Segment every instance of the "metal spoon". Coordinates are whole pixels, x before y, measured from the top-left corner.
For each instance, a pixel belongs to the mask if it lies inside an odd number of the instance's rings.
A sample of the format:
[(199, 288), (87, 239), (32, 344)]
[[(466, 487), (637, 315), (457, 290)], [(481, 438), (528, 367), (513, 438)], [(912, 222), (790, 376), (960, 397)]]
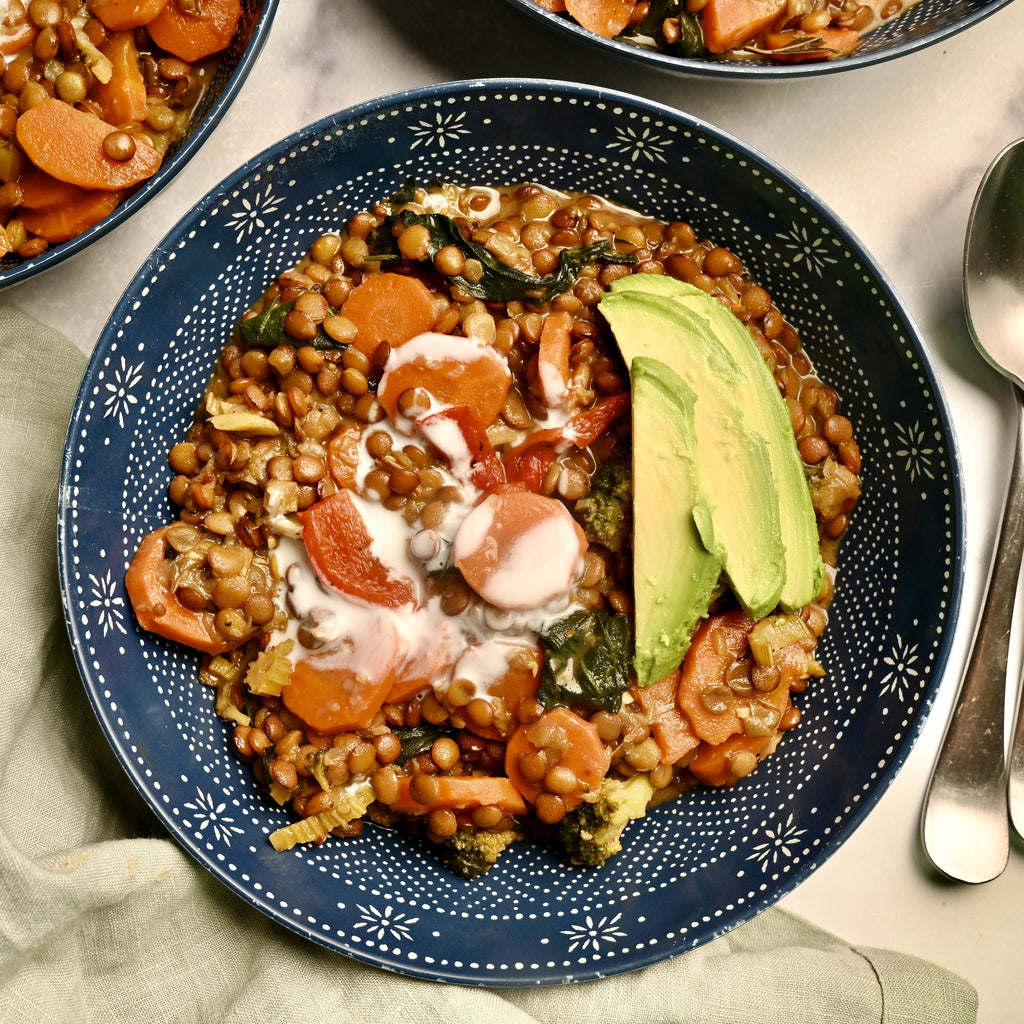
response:
[(999, 876), (1008, 861), (1007, 772), (1004, 729), (1006, 680), (1013, 609), (1024, 548), (1024, 355), (1024, 139), (1004, 148), (983, 176), (969, 220), (964, 255), (964, 299), (969, 330), (976, 346), (989, 363), (1015, 385), (1016, 445), (1007, 499), (997, 539), (989, 586), (967, 666), (925, 798), (922, 819), (922, 841), (927, 855), (938, 871), (951, 878), (976, 884)]

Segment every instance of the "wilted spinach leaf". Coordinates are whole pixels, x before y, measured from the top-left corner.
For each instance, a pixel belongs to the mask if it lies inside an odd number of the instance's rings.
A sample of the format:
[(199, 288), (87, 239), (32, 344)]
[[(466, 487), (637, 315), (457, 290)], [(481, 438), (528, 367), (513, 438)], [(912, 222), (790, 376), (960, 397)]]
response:
[(578, 248), (562, 250), (559, 268), (552, 274), (542, 277), (526, 274), (504, 263), (478, 243), (465, 237), (454, 219), (443, 214), (420, 214), (408, 209), (387, 217), (370, 237), (370, 258), (385, 262), (403, 258), (397, 246), (396, 233), (409, 226), (427, 227), (430, 239), (424, 261), (432, 261), (437, 252), (449, 245), (458, 247), (467, 259), (475, 259), (483, 266), (483, 274), (477, 282), (461, 276), (453, 276), (450, 280), (476, 298), (486, 301), (505, 301), (525, 300), (541, 303), (546, 302), (570, 289), (584, 266), (595, 261), (632, 264), (637, 262), (635, 255), (618, 253), (610, 243), (602, 241)]
[(405, 764), (411, 759), (421, 753), (429, 751), (435, 739), (451, 734), (433, 725), (425, 724), (413, 727), (397, 727), (392, 730), (401, 742), (401, 752), (396, 762), (400, 766)]
[(557, 622), (539, 634), (546, 656), (538, 691), (538, 700), (546, 707), (557, 705), (585, 705), (595, 709), (619, 711), (622, 695), (628, 689), (631, 648), (629, 621), (626, 615), (581, 610)]
[(308, 345), (317, 349), (342, 349), (346, 346), (331, 339), (322, 329), (318, 329), (317, 336), (311, 341), (305, 342), (294, 338), (283, 329), (285, 319), (294, 306), (294, 301), (284, 302), (274, 299), (256, 316), (240, 321), (239, 327), (248, 346), (270, 350), (280, 345), (298, 348)]

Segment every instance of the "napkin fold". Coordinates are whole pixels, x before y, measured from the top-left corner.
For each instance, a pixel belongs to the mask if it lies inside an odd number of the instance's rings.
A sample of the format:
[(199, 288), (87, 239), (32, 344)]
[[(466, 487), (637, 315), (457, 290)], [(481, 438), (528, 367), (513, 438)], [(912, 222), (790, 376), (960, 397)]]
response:
[(10, 305), (0, 305), (0, 687), (5, 703), (0, 734), (0, 1020), (14, 1022), (216, 1022), (220, 1021), (449, 1022), (464, 1024), (619, 1024), (623, 1022), (727, 1024), (772, 1019), (794, 1024), (957, 1024), (976, 1020), (977, 994), (964, 979), (920, 959), (888, 950), (854, 947), (777, 907), (697, 950), (629, 974), (555, 989), (488, 989), (441, 984), (390, 974), (324, 949), (277, 925), (221, 885), (171, 840), (119, 766), (92, 712), (75, 666), (63, 620), (56, 565), (56, 505), (63, 440), (86, 358), (65, 339)]

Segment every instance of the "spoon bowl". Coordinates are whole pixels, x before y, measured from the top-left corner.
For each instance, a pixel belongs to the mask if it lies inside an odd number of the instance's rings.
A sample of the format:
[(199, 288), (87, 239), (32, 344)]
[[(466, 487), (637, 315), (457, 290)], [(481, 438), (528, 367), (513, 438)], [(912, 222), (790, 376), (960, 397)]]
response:
[(964, 253), (964, 305), (973, 342), (986, 360), (1015, 385), (1016, 443), (1009, 488), (997, 539), (989, 584), (970, 655), (925, 798), (922, 816), (922, 844), (935, 869), (950, 878), (973, 883), (988, 882), (1003, 872), (1010, 854), (1007, 809), (1008, 779), (1004, 728), (1007, 668), (1014, 603), (1024, 548), (1024, 369), (1024, 139), (1004, 148), (984, 175), (969, 218)]
[(991, 365), (1020, 388), (1024, 388), (1024, 142), (1023, 138), (1006, 147), (993, 162), (980, 186), (969, 223), (964, 258), (964, 297), (971, 337), (979, 351)]

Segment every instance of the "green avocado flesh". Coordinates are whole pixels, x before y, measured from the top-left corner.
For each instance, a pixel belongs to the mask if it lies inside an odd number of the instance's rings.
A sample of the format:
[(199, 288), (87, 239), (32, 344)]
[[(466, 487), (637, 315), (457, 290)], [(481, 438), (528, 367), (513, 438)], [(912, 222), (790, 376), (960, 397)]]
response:
[(826, 569), (820, 551), (816, 517), (788, 411), (771, 372), (745, 325), (719, 301), (694, 286), (663, 275), (641, 274), (622, 279), (614, 286), (617, 291), (639, 291), (671, 298), (704, 319), (745, 375), (735, 392), (750, 428), (758, 433), (766, 443), (772, 477), (777, 493), (781, 537), (785, 552), (785, 578), (779, 601), (784, 611), (795, 611), (814, 600), (822, 590)]
[[(705, 319), (672, 298), (618, 286), (618, 282), (600, 301), (600, 309), (610, 325), (625, 362), (631, 366), (637, 356), (647, 356), (668, 365), (697, 395), (694, 410), (697, 466), (707, 492), (713, 538), (704, 535), (704, 544), (722, 552), (725, 574), (739, 602), (753, 619), (763, 618), (777, 606), (786, 578), (786, 562), (779, 517), (779, 502), (764, 438), (749, 426), (736, 393), (746, 377)], [(661, 445), (663, 429), (646, 436), (633, 427), (634, 461), (643, 447)], [(634, 578), (646, 576), (651, 569), (634, 555)], [(645, 510), (634, 496), (634, 530)], [(666, 536), (661, 557), (672, 540)]]
[(631, 362), (634, 437), (659, 439), (657, 444), (642, 443), (633, 451), (633, 506), (644, 513), (635, 517), (633, 537), (635, 606), (635, 645), (634, 664), (638, 685), (645, 686), (661, 680), (676, 669), (685, 655), (693, 630), (706, 614), (722, 570), (721, 554), (706, 547), (697, 522), (708, 523), (708, 511), (695, 460), (696, 444), (694, 417), (696, 393), (664, 363), (640, 355)]
[(744, 379), (735, 391), (747, 423), (765, 439), (772, 476), (778, 496), (779, 527), (785, 552), (785, 579), (778, 602), (785, 611), (795, 611), (817, 598), (825, 578), (825, 565), (818, 542), (818, 525), (790, 416), (770, 370), (749, 331), (721, 302), (696, 287), (660, 274), (632, 274), (615, 285), (619, 291), (638, 291), (672, 298), (705, 319), (742, 371)]

